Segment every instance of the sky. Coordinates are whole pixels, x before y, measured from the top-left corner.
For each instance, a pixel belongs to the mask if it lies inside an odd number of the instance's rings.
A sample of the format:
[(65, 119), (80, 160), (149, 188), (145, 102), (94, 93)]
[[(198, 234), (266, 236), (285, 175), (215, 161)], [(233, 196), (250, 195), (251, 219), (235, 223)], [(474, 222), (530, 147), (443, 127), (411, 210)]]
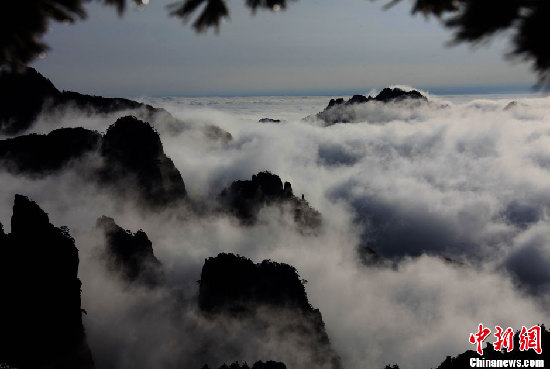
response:
[(411, 2), (407, 0), (388, 10), (383, 10), (384, 1), (351, 0), (302, 0), (290, 3), (285, 12), (258, 11), (253, 17), (241, 1), (229, 1), (230, 19), (223, 23), (218, 33), (212, 30), (205, 34), (196, 34), (189, 24), (184, 25), (179, 18), (170, 17), (166, 8), (172, 1), (151, 0), (147, 6), (131, 8), (120, 18), (114, 9), (93, 2), (88, 7), (88, 18), (73, 25), (53, 23), (45, 37), (52, 50), (32, 65), (62, 89), (107, 96), (210, 96), (283, 95), (329, 95), (361, 93), (395, 84), (405, 84), (439, 93), (516, 92), (527, 89), (537, 81), (527, 64), (507, 61), (503, 56), (508, 49), (507, 35), (499, 36), (488, 44), (472, 47), (468, 45), (447, 47), (453, 35), (434, 19), (425, 20), (422, 16), (410, 16)]

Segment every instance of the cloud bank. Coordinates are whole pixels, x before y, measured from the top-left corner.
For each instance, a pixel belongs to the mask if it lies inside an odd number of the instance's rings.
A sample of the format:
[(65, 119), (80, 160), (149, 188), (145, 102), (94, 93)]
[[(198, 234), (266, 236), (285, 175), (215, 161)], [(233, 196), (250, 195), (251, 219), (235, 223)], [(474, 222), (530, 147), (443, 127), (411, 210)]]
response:
[[(52, 223), (69, 227), (81, 254), (82, 305), (88, 313), (84, 320), (90, 346), (98, 368), (168, 368), (202, 366), (208, 357), (211, 368), (233, 360), (287, 360), (292, 368), (308, 367), (292, 345), (259, 334), (253, 322), (207, 321), (196, 309), (197, 284), (204, 259), (225, 252), (237, 253), (258, 262), (268, 259), (293, 265), (305, 281), (310, 304), (320, 309), (331, 341), (345, 368), (378, 367), (397, 362), (401, 368), (435, 367), (448, 355), (455, 355), (471, 347), (466, 338), (480, 323), (514, 327), (549, 322), (550, 250), (548, 243), (548, 207), (550, 203), (550, 99), (522, 97), (510, 106), (511, 99), (462, 99), (428, 97), (445, 108), (422, 107), (412, 115), (397, 104), (363, 112), (364, 121), (322, 127), (300, 119), (323, 109), (328, 99), (206, 99), (170, 99), (153, 101), (184, 122), (187, 129), (178, 131), (159, 122), (155, 127), (160, 134), (164, 150), (181, 172), (189, 198), (208, 207), (224, 187), (264, 170), (276, 173), (323, 215), (323, 225), (318, 234), (302, 234), (294, 226), (292, 213), (272, 207), (262, 208), (254, 225), (244, 226), (231, 216), (205, 214), (199, 217), (183, 208), (155, 211), (142, 208), (137, 202), (123, 201), (111, 190), (96, 186), (79, 175), (90, 163), (79, 159), (58, 173), (41, 178), (19, 176), (2, 170), (0, 176), (4, 187), (0, 199), (0, 221), (9, 232), (10, 208), (14, 193), (25, 193), (49, 213)], [(123, 229), (145, 230), (166, 273), (167, 287), (159, 289), (133, 288), (113, 277), (97, 253), (105, 240), (93, 225), (102, 214), (114, 218)], [(67, 110), (54, 117), (38, 117), (37, 131), (73, 126), (80, 112)], [(117, 119), (100, 115), (78, 120), (78, 125), (103, 132)], [(231, 133), (233, 140), (224, 143), (206, 138), (201, 128), (213, 124)], [(388, 263), (368, 266), (361, 263), (358, 250), (369, 246)], [(258, 124), (257, 119), (264, 117), (285, 119), (280, 124)], [(174, 301), (174, 289), (178, 291), (177, 305)]]

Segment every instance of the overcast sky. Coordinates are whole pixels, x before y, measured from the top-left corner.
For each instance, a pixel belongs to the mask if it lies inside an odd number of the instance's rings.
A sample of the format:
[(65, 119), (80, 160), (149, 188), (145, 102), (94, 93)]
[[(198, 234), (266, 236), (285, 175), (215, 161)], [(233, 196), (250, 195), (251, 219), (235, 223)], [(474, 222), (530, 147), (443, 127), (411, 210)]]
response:
[(275, 13), (261, 10), (253, 17), (240, 0), (229, 0), (231, 19), (221, 26), (219, 35), (212, 31), (199, 35), (177, 18), (169, 17), (166, 7), (172, 1), (150, 0), (149, 4), (139, 9), (130, 9), (119, 19), (114, 9), (96, 4), (88, 5), (89, 19), (74, 25), (52, 24), (46, 40), (52, 48), (45, 58), (32, 65), (49, 78), (61, 89), (111, 96), (153, 96), (180, 95), (184, 96), (269, 94), (278, 95), (366, 93), (373, 89), (395, 84), (405, 84), (438, 92), (477, 92), (496, 91), (492, 86), (501, 85), (509, 89), (534, 84), (535, 78), (526, 64), (511, 63), (502, 57), (508, 46), (506, 37), (499, 37), (490, 44), (473, 49), (466, 45), (450, 48), (445, 46), (452, 35), (433, 19), (425, 21), (423, 16), (410, 16), (411, 2), (407, 1), (387, 11), (381, 10), (385, 1), (349, 0), (302, 0), (290, 3), (286, 11)]

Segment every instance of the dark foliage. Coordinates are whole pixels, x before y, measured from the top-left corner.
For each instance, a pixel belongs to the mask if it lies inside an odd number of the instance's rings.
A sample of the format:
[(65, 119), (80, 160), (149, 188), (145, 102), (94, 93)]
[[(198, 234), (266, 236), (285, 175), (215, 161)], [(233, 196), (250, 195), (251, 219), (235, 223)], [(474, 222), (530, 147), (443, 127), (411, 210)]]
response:
[[(26, 65), (37, 57), (45, 53), (50, 47), (41, 39), (51, 21), (62, 22), (69, 24), (86, 18), (85, 4), (93, 0), (22, 0), (18, 1), (0, 1), (0, 67), (20, 68)], [(210, 27), (218, 27), (222, 19), (230, 16), (225, 0), (180, 0), (169, 5), (169, 13), (186, 21), (190, 16), (202, 8), (201, 12), (193, 24), (194, 29), (198, 32), (206, 31)], [(245, 4), (254, 12), (259, 8), (275, 10), (286, 8), (287, 0), (246, 0)], [(95, 0), (97, 1), (115, 7), (121, 16), (127, 5), (127, 0)], [(144, 2), (141, 0), (132, 1), (139, 5)]]
[[(478, 43), (488, 39), (495, 34), (511, 30), (512, 49), (509, 55), (529, 61), (538, 75), (541, 86), (550, 84), (550, 52), (546, 45), (546, 36), (549, 32), (550, 5), (547, 0), (508, 0), (504, 1), (448, 0), (415, 0), (412, 9), (413, 13), (420, 12), (427, 16), (433, 15), (441, 19), (444, 25), (453, 30), (455, 42)], [(0, 3), (0, 66), (22, 67), (46, 51), (48, 47), (41, 39), (51, 21), (71, 23), (86, 17), (84, 4), (92, 0), (28, 0), (24, 1), (4, 1)], [(186, 21), (195, 13), (200, 12), (193, 23), (193, 28), (198, 32), (203, 32), (212, 27), (218, 29), (222, 20), (229, 17), (229, 11), (224, 0), (181, 0), (169, 5), (169, 13)], [(251, 9), (253, 13), (260, 8), (273, 10), (286, 9), (288, 0), (245, 0), (245, 5)], [(114, 6), (122, 14), (127, 0), (96, 0)], [(402, 0), (391, 0), (388, 7)]]
[(134, 117), (122, 117), (109, 127), (101, 143), (100, 153), (107, 164), (100, 172), (100, 178), (105, 183), (115, 184), (117, 189), (123, 189), (130, 179), (136, 180), (135, 187), (139, 192), (140, 197), (153, 207), (167, 205), (185, 199), (186, 195), (185, 185), (181, 176), (171, 160), (164, 152), (160, 138), (150, 125)]
[(199, 308), (205, 313), (213, 315), (220, 314), (225, 314), (236, 319), (249, 318), (254, 316), (257, 308), (267, 307), (275, 311), (284, 311), (284, 319), (280, 321), (277, 334), (283, 335), (292, 332), (297, 332), (311, 339), (309, 347), (304, 347), (309, 353), (311, 360), (311, 367), (327, 365), (335, 369), (341, 368), (340, 358), (332, 349), (321, 314), (318, 309), (314, 309), (309, 303), (304, 286), (305, 281), (301, 280), (295, 268), (289, 265), (266, 260), (258, 264), (254, 264), (251, 260), (237, 255), (221, 253), (216, 257), (206, 259), (201, 274), (201, 279), (199, 283)]
[(77, 276), (79, 260), (78, 252), (73, 239), (66, 228), (58, 228), (49, 223), (48, 215), (35, 203), (24, 196), (15, 195), (10, 235), (0, 232), (0, 325), (0, 361), (21, 369), (49, 368), (68, 369), (92, 369), (93, 365), (91, 354), (87, 345), (81, 315), (81, 283)]
[[(259, 361), (253, 364), (252, 368), (249, 367), (245, 361), (242, 365), (237, 362), (235, 362), (229, 365), (229, 366), (225, 364), (221, 365), (218, 369), (286, 369), (286, 365), (281, 362), (269, 361), (265, 362)], [(201, 369), (209, 369), (208, 365), (204, 365)]]
[(21, 172), (32, 176), (37, 175), (46, 175), (59, 170), (72, 160), (80, 158), (85, 154), (95, 150), (99, 147), (101, 136), (98, 132), (87, 130), (83, 128), (61, 128), (53, 131), (46, 135), (32, 134), (5, 140), (0, 140), (0, 158), (3, 162), (5, 167), (12, 173), (17, 173)]
[[(185, 22), (202, 7), (202, 10), (192, 25), (197, 32), (204, 32), (213, 26), (217, 31), (222, 20), (229, 18), (229, 11), (224, 0), (183, 0), (169, 5), (171, 15), (179, 17)], [(287, 4), (287, 0), (245, 0), (245, 5), (251, 9), (252, 13), (255, 13), (257, 9), (261, 8), (276, 11), (282, 9), (286, 9)]]
[(242, 180), (233, 182), (230, 187), (223, 190), (219, 196), (219, 200), (222, 210), (229, 212), (238, 218), (244, 224), (254, 224), (257, 220), (258, 213), (263, 206), (278, 205), (289, 205), (294, 213), (294, 220), (299, 227), (304, 230), (318, 228), (321, 224), (321, 214), (309, 206), (308, 202), (304, 198), (300, 199), (294, 196), (290, 182), (283, 183), (280, 178), (276, 175), (266, 171), (253, 175), (251, 180)]
[(162, 265), (155, 256), (153, 251), (152, 244), (143, 230), (139, 230), (134, 234), (118, 226), (112, 218), (103, 216), (96, 221), (96, 227), (102, 230), (105, 236), (105, 253), (108, 263), (109, 268), (120, 275), (126, 282), (137, 282), (144, 285), (152, 287), (156, 286), (164, 282), (164, 274)]
[(46, 31), (50, 20), (71, 23), (86, 16), (82, 0), (22, 0), (20, 1), (4, 1), (0, 2), (0, 56), (0, 65), (9, 65), (16, 66), (25, 65), (42, 53), (48, 50), (48, 46), (40, 39)]
[[(511, 33), (512, 50), (508, 55), (529, 61), (539, 77), (540, 86), (547, 86), (550, 81), (550, 51), (547, 45), (547, 36), (550, 31), (550, 3), (546, 0), (509, 0), (503, 1), (493, 0), (489, 1), (465, 0), (414, 0), (413, 13), (420, 12), (427, 16), (434, 15), (440, 19), (444, 25), (454, 31), (454, 43), (468, 42), (474, 44), (490, 39), (494, 34), (506, 32)], [(401, 0), (392, 0), (389, 5), (396, 3)]]
[[(417, 90), (405, 91), (398, 88), (385, 88), (375, 97), (359, 95), (355, 95), (347, 101), (342, 98), (332, 99), (324, 110), (314, 116), (318, 119), (323, 121), (328, 125), (339, 123), (345, 123), (354, 122), (356, 119), (355, 111), (351, 107), (355, 105), (371, 103), (371, 102), (386, 103), (397, 103), (406, 101), (411, 102), (415, 102), (415, 106), (423, 103), (427, 103), (428, 99)], [(310, 117), (305, 119), (311, 119)]]

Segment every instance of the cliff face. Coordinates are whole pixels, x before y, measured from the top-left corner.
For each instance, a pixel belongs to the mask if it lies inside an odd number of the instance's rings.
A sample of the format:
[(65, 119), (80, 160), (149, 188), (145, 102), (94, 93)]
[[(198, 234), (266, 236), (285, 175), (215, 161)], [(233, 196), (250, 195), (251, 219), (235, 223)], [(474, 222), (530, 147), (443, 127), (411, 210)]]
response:
[[(254, 264), (251, 260), (235, 255), (222, 253), (216, 257), (206, 259), (199, 283), (199, 309), (208, 316), (213, 317), (225, 316), (225, 318), (243, 321), (257, 321), (263, 331), (262, 336), (269, 335), (275, 341), (282, 337), (298, 346), (297, 351), (301, 352), (312, 368), (341, 368), (340, 359), (331, 346), (321, 314), (318, 309), (314, 309), (309, 303), (303, 283), (295, 269), (288, 265), (266, 260), (259, 264)], [(264, 320), (263, 315), (258, 312), (267, 308), (270, 312), (270, 320)]]
[(36, 203), (21, 195), (15, 195), (10, 235), (0, 232), (0, 293), (2, 301), (0, 305), (0, 325), (2, 329), (0, 336), (0, 361), (17, 368), (56, 368), (65, 369), (76, 368), (89, 369), (93, 368), (93, 361), (87, 344), (81, 316), (81, 283), (77, 276), (79, 260), (78, 252), (73, 239), (66, 228), (57, 228), (50, 223), (48, 216)]
[(289, 205), (294, 214), (294, 220), (300, 229), (305, 230), (318, 228), (321, 224), (321, 214), (314, 209), (310, 207), (305, 199), (294, 196), (291, 184), (288, 182), (283, 183), (278, 176), (269, 172), (261, 172), (252, 176), (252, 180), (244, 180), (234, 181), (231, 186), (223, 190), (220, 194), (218, 199), (222, 210), (228, 212), (236, 217), (244, 224), (254, 224), (257, 220), (258, 213), (265, 206), (278, 206)]
[(135, 282), (151, 287), (161, 284), (164, 280), (164, 273), (161, 264), (154, 254), (152, 244), (144, 231), (140, 230), (133, 234), (133, 233), (118, 226), (112, 218), (103, 216), (97, 220), (96, 227), (102, 230), (105, 236), (105, 247), (104, 252), (109, 268), (116, 273), (124, 280), (130, 283)]

